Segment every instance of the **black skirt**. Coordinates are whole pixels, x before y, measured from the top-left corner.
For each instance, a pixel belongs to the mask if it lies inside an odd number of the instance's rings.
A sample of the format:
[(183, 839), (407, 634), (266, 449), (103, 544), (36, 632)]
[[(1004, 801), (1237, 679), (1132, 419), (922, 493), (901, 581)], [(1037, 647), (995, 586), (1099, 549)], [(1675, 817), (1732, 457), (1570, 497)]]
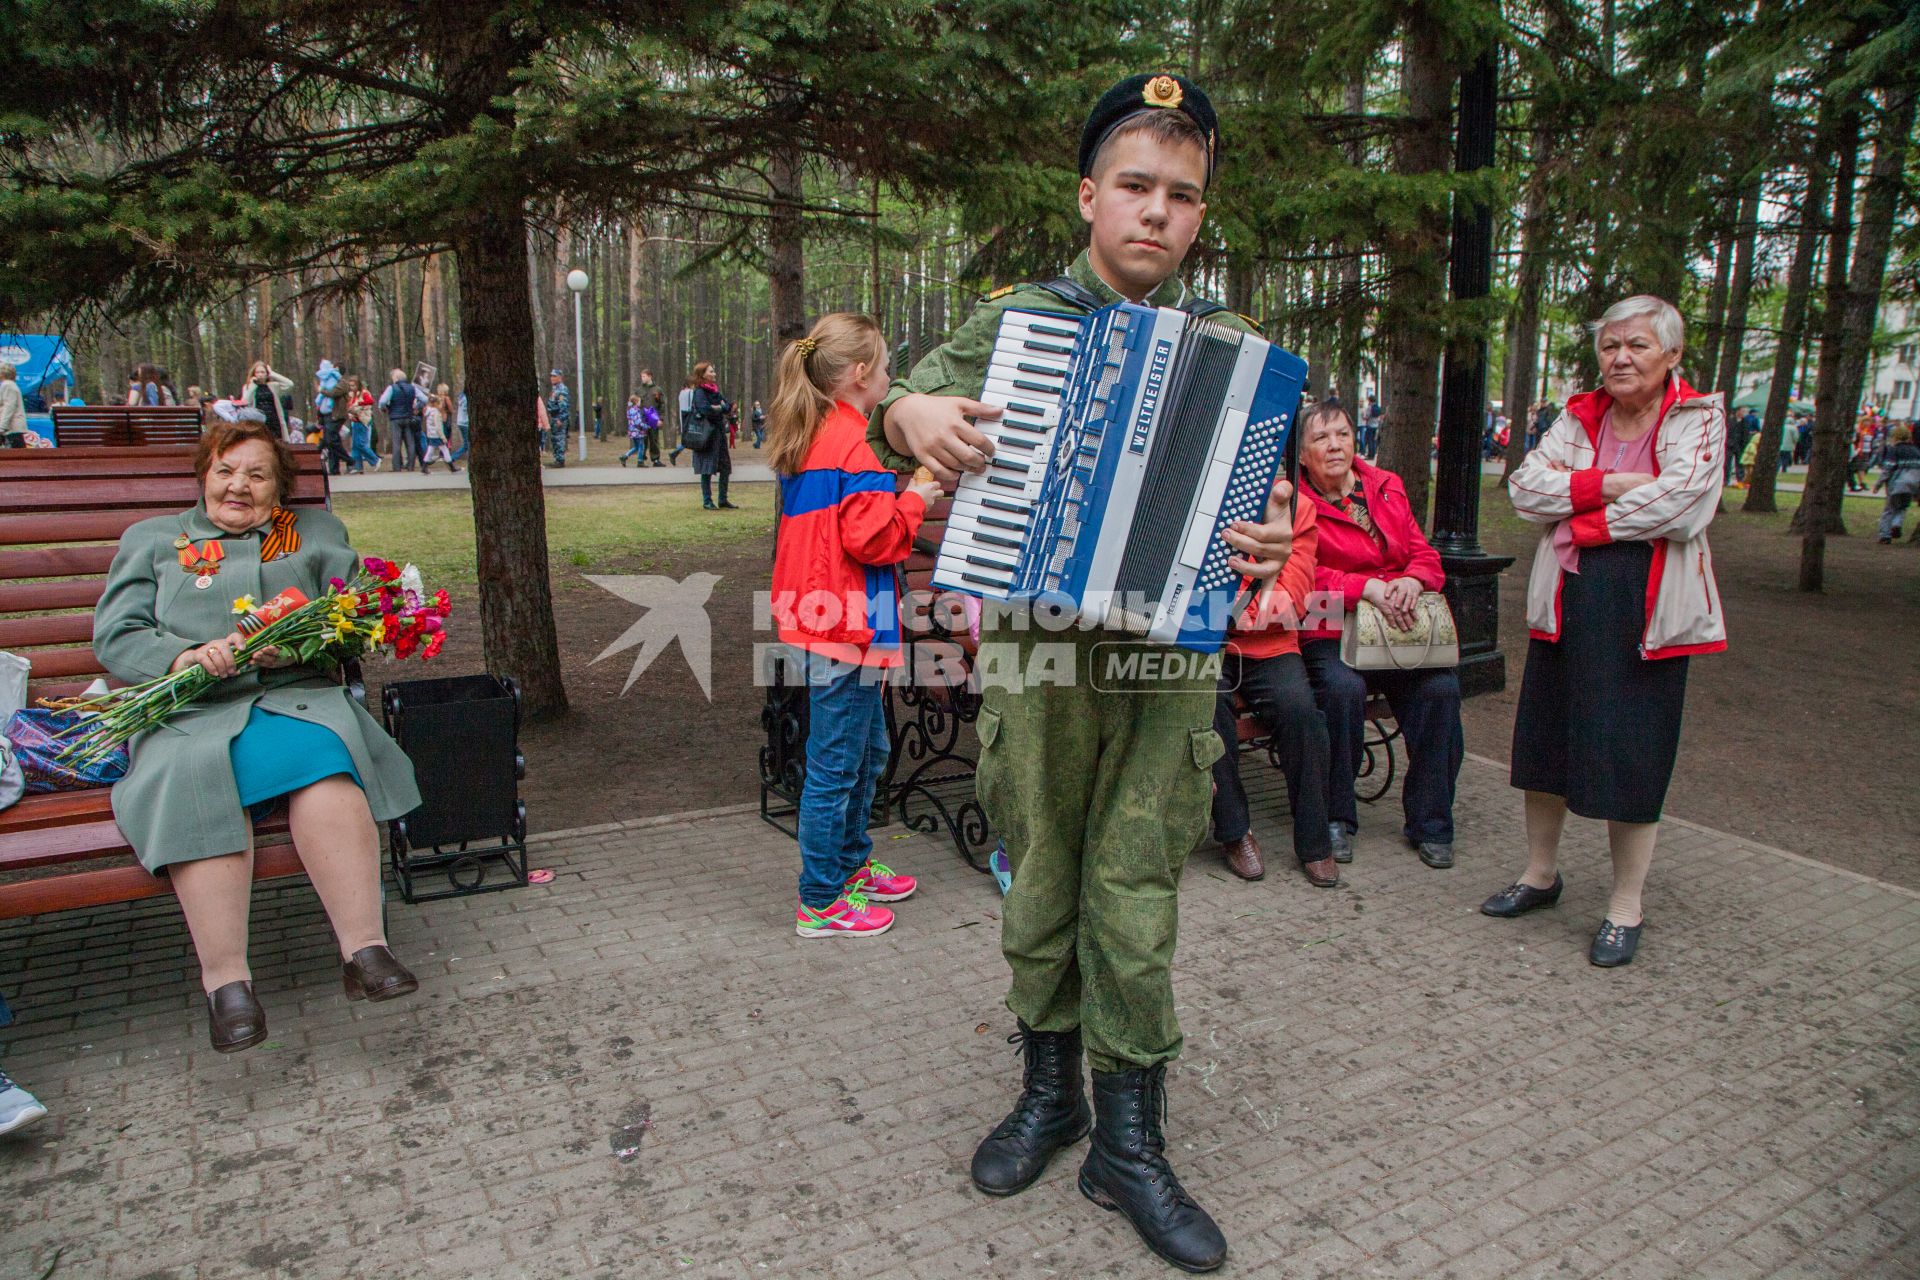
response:
[(1645, 625), (1646, 590), (1654, 546), (1644, 542), (1623, 542), (1582, 549), (1578, 574), (1564, 575), (1560, 641), (1531, 640), (1516, 713), (1510, 779), (1514, 787), (1564, 796), (1572, 812), (1590, 818), (1635, 823), (1658, 822), (1676, 757), (1685, 700), (1687, 657), (1644, 660), (1638, 650)]

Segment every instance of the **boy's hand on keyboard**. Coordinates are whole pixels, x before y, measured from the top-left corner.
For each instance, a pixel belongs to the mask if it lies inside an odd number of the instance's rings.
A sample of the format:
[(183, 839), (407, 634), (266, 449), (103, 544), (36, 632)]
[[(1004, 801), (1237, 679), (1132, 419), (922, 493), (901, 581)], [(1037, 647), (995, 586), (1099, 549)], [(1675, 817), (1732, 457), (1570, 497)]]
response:
[(995, 449), (992, 439), (966, 419), (973, 417), (998, 420), (1003, 410), (968, 398), (909, 394), (888, 407), (885, 425), (894, 442), (932, 472), (944, 487), (957, 483), (961, 472), (983, 472)]
[(1257, 580), (1269, 580), (1277, 577), (1290, 554), (1293, 537), (1292, 499), (1294, 490), (1290, 482), (1280, 478), (1270, 492), (1265, 523), (1255, 524), (1244, 521), (1233, 522), (1223, 532), (1224, 540), (1243, 554), (1229, 558), (1228, 564), (1235, 572)]

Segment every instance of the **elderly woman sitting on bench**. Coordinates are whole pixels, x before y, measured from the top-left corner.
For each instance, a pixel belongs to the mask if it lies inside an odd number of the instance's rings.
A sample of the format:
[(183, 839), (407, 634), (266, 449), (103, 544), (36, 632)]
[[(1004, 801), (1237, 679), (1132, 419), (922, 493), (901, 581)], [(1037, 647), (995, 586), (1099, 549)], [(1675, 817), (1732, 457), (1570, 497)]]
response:
[(170, 878), (192, 935), (208, 1000), (212, 1046), (220, 1052), (242, 1051), (267, 1037), (265, 1015), (254, 995), (247, 957), (253, 862), (252, 822), (285, 800), (295, 848), (327, 912), (343, 958), (343, 980), (348, 997), (384, 1000), (414, 992), (418, 981), (389, 951), (382, 924), (377, 821), (402, 816), (420, 803), (410, 761), (343, 687), (323, 673), (266, 653), (245, 671), (236, 671), (233, 601), (242, 594), (263, 601), (290, 587), (318, 596), (332, 577), (350, 578), (358, 561), (341, 522), (325, 509), (286, 507), (297, 472), (292, 453), (256, 411), (247, 410), (209, 427), (194, 459), (203, 499), (182, 513), (143, 520), (123, 534), (95, 615), (94, 650), (109, 673), (130, 684), (198, 664), (223, 681), (196, 703), (133, 742), (130, 771), (111, 793), (115, 819), (147, 871)]

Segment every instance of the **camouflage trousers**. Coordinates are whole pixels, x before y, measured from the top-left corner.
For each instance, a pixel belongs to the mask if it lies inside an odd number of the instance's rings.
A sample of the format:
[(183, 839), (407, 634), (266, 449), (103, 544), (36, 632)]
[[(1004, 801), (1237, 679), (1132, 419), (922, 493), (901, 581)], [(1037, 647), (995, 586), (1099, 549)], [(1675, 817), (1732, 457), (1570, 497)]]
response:
[(1182, 1048), (1169, 974), (1177, 936), (1179, 878), (1188, 854), (1203, 833), (1209, 811), (1211, 766), (1225, 748), (1212, 726), (1218, 659), (1121, 640), (1104, 631), (996, 631), (985, 635), (974, 667), (986, 685), (978, 726), (982, 747), (976, 790), (988, 817), (1005, 842), (1013, 868), (1012, 887), (1003, 904), (1002, 947), (1013, 974), (1007, 1007), (1031, 1027), (1048, 1032), (1081, 1029), (1090, 1065), (1105, 1073), (1173, 1060)]

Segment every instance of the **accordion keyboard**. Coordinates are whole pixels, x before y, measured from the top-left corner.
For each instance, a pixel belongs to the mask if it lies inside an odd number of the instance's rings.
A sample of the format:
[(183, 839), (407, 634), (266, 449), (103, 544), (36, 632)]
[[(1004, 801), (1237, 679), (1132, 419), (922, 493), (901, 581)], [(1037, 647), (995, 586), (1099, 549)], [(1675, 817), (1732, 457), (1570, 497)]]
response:
[(1005, 600), (1014, 592), (1022, 547), (1026, 544), (1052, 447), (1075, 342), (1085, 317), (1009, 309), (1003, 315), (980, 401), (1004, 409), (999, 422), (980, 420), (974, 425), (994, 442), (995, 453), (985, 473), (963, 475), (956, 488), (933, 579), (935, 587), (965, 591), (988, 599)]

